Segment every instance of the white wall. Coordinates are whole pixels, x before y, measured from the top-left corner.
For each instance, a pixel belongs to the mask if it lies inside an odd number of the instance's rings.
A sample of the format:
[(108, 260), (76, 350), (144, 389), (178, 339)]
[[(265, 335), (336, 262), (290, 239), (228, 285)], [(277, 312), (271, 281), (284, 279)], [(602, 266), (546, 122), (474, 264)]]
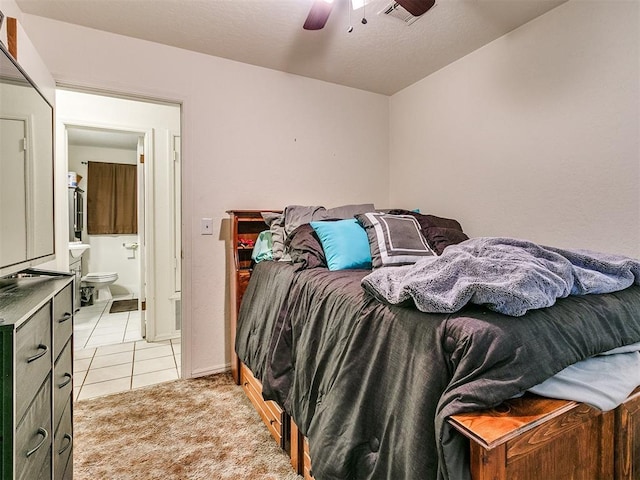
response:
[[(140, 243), (138, 235), (88, 235), (87, 230), (86, 207), (83, 226), (82, 240), (91, 246), (83, 255), (83, 275), (92, 272), (118, 272), (118, 279), (111, 287), (113, 294), (132, 294), (138, 299), (140, 287), (140, 269), (138, 253), (124, 247), (123, 244)], [(137, 149), (110, 148), (90, 146), (68, 145), (68, 159), (69, 171), (74, 171), (83, 177), (78, 186), (85, 192), (85, 206), (89, 190), (87, 185), (88, 177), (87, 173), (89, 161), (128, 164), (137, 165)]]
[[(20, 64), (39, 88), (44, 96), (51, 104), (55, 104), (55, 81), (41, 57), (37, 47), (33, 43), (28, 35), (28, 33), (24, 31), (22, 22), (23, 18), (23, 14), (15, 2), (15, 0), (0, 0), (0, 11), (7, 17), (12, 17), (18, 20), (17, 44), (18, 60)], [(6, 18), (4, 24), (1, 30), (0, 38), (6, 46), (7, 42), (6, 37), (7, 33)]]
[(640, 257), (640, 68), (639, 2), (633, 1), (579, 1), (573, 0), (495, 41), (391, 97), (390, 108), (390, 204), (401, 205), (459, 219), (471, 236), (513, 236), (562, 247), (578, 247), (615, 252)]
[[(182, 102), (183, 218), (183, 336), (186, 348), (183, 354), (183, 370), (186, 375), (198, 375), (224, 369), (228, 363), (225, 254), (226, 210), (248, 208), (281, 208), (288, 204), (323, 204), (330, 207), (346, 203), (372, 202), (386, 207), (388, 201), (388, 97), (301, 77), (28, 15), (23, 15), (25, 28), (57, 82)], [(213, 218), (216, 231), (214, 236), (200, 236), (200, 220), (203, 216)]]

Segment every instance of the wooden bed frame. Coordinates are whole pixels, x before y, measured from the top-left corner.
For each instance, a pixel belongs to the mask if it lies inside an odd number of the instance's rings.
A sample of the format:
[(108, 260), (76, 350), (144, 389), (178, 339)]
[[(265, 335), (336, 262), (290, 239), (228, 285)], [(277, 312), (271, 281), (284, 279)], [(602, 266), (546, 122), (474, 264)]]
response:
[[(629, 397), (623, 404), (613, 411), (602, 412), (583, 403), (545, 398), (532, 395), (508, 401), (493, 409), (474, 413), (457, 415), (450, 418), (450, 423), (470, 441), (471, 480), (535, 480), (558, 479), (587, 480), (638, 480), (640, 476), (640, 386)], [(306, 480), (313, 480), (308, 441), (298, 431), (295, 425), (291, 420), (291, 465)]]
[[(640, 386), (621, 405), (613, 411), (603, 412), (580, 402), (545, 398), (528, 394), (521, 398), (507, 401), (495, 408), (483, 411), (452, 416), (449, 421), (460, 433), (469, 439), (472, 480), (535, 480), (558, 479), (587, 480), (640, 480)], [(241, 363), (240, 376), (242, 386), (274, 439), (290, 456), (293, 469), (307, 480), (313, 480), (308, 441), (299, 431), (292, 419), (275, 403), (262, 398), (260, 383), (245, 365)]]
[[(603, 412), (579, 402), (550, 399), (527, 394), (523, 398), (510, 400), (493, 409), (454, 416), (449, 419), (450, 424), (469, 440), (472, 480), (536, 480), (557, 479), (586, 480), (640, 480), (640, 386), (621, 405), (611, 412)], [(250, 272), (245, 268), (240, 268), (241, 260), (237, 247), (240, 234), (254, 238), (263, 227), (259, 211), (229, 211), (231, 218), (230, 261), (231, 325), (229, 330), (234, 379), (242, 387), (275, 440), (290, 456), (293, 469), (307, 480), (313, 480), (309, 444), (288, 415), (275, 402), (263, 400), (262, 386), (247, 366), (239, 362), (234, 349), (237, 316), (241, 298), (248, 283)]]
[(533, 395), (505, 402), (498, 407), (486, 411), (452, 416), (449, 421), (455, 428), (470, 440), (471, 473), (473, 480), (505, 480), (509, 479), (532, 480), (549, 478), (583, 480), (594, 479), (637, 480), (640, 466), (640, 388), (637, 388), (623, 404), (613, 411), (603, 412), (583, 403), (539, 397)]

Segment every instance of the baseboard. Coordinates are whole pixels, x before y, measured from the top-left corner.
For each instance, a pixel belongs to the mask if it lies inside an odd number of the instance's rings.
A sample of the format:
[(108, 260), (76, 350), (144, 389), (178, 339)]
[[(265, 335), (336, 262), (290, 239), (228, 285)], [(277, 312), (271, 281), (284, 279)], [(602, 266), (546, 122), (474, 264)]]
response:
[(208, 368), (193, 370), (191, 373), (192, 378), (222, 373), (230, 371), (231, 367), (229, 362), (225, 364)]
[(180, 339), (180, 332), (176, 333), (161, 335), (156, 336), (153, 340), (148, 340), (147, 338), (147, 341), (152, 343), (155, 342), (162, 342), (175, 339)]

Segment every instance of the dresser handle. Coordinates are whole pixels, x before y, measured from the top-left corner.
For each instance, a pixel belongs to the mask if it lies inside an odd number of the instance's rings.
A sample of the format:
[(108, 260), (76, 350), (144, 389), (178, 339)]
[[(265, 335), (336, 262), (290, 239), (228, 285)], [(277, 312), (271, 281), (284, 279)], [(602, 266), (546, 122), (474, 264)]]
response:
[(58, 320), (58, 323), (62, 323), (72, 318), (72, 314), (68, 312), (65, 312), (63, 316)]
[(63, 440), (66, 439), (68, 440), (68, 443), (63, 447), (59, 450), (58, 449), (58, 454), (61, 455), (70, 447), (72, 446), (73, 442), (73, 438), (70, 434), (66, 433), (65, 433), (63, 437)]
[(32, 449), (26, 452), (26, 457), (30, 457), (32, 455), (41, 447), (42, 447), (49, 436), (49, 434), (47, 430), (41, 427), (39, 427), (37, 433), (37, 434), (42, 436), (43, 437), (41, 441)]
[(66, 380), (59, 384), (58, 387), (60, 389), (64, 388), (66, 386), (71, 382), (73, 377), (72, 374), (68, 373), (65, 373), (64, 376), (66, 379)]
[(27, 358), (27, 363), (30, 363), (42, 357), (49, 352), (49, 348), (47, 345), (39, 344), (37, 348), (39, 349), (37, 350), (41, 350), (40, 352), (31, 357)]

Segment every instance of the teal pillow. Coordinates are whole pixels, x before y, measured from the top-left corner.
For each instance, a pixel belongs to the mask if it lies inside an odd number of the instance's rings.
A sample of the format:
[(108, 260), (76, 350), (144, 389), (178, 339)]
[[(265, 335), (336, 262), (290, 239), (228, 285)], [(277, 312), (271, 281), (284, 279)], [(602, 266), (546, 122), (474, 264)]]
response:
[(371, 269), (372, 262), (367, 234), (362, 226), (354, 219), (334, 221), (315, 221), (310, 223), (321, 242), (325, 255), (328, 268), (332, 271), (348, 269)]

